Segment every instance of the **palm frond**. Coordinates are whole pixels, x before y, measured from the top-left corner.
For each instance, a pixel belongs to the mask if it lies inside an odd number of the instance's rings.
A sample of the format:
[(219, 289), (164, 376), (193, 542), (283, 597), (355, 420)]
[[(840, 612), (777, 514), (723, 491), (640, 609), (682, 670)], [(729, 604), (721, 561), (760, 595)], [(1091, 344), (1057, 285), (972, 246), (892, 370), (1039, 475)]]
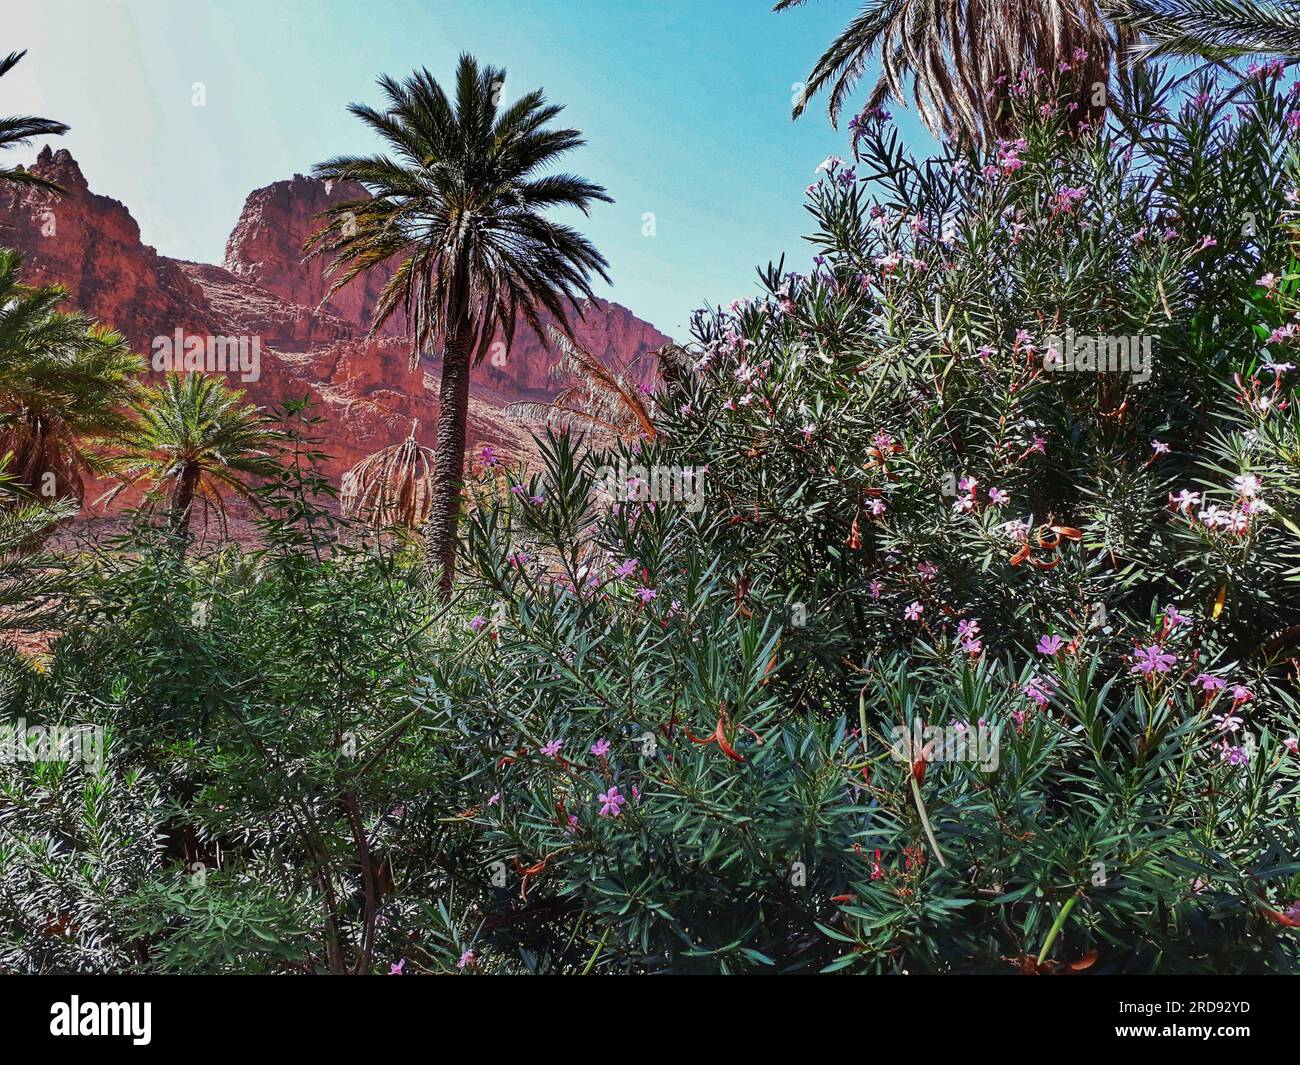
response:
[[(1100, 0), (870, 0), (816, 62), (794, 107), (797, 119), (813, 96), (828, 92), (828, 113), (833, 125), (870, 63), (879, 61), (880, 75), (866, 102), (873, 109), (890, 96), (906, 107), (909, 95), (926, 127), (937, 136), (946, 134), (961, 142), (983, 143), (1011, 132), (1013, 119), (1004, 94), (1023, 72), (1034, 71), (1057, 81), (1067, 75), (1083, 115), (1094, 115), (1093, 85), (1109, 83), (1114, 59), (1132, 39), (1132, 29), (1107, 19)], [(779, 12), (799, 6), (805, 0), (780, 0), (773, 9)]]
[(1300, 59), (1300, 4), (1292, 0), (1106, 0), (1107, 12), (1116, 20), (1142, 35), (1143, 40), (1130, 50), (1134, 56), (1147, 59), (1169, 56), (1194, 56), (1218, 60), (1226, 60), (1251, 55), (1269, 55)]
[[(68, 131), (69, 127), (64, 123), (34, 116), (12, 116), (0, 119), (0, 150), (23, 146), (38, 136), (58, 136)], [(59, 185), (24, 170), (13, 168), (0, 168), (0, 186), (6, 185), (37, 188), (58, 193), (65, 192)], [(25, 55), (25, 51), (11, 53), (0, 61), (0, 77), (11, 71)]]
[(432, 502), (435, 453), (416, 442), (417, 421), (406, 440), (369, 456), (344, 474), (341, 487), (341, 507), (346, 516), (355, 517), (378, 529), (400, 526), (417, 529), (427, 520)]
[[(639, 386), (631, 377), (605, 366), (593, 353), (579, 345), (553, 326), (550, 336), (560, 353), (550, 372), (553, 377), (568, 383), (552, 402), (552, 411), (544, 420), (557, 424), (568, 424), (583, 420), (624, 437), (640, 436), (652, 441), (657, 435), (652, 415)], [(532, 404), (517, 403), (507, 406), (507, 413), (519, 420), (532, 419), (538, 411)]]

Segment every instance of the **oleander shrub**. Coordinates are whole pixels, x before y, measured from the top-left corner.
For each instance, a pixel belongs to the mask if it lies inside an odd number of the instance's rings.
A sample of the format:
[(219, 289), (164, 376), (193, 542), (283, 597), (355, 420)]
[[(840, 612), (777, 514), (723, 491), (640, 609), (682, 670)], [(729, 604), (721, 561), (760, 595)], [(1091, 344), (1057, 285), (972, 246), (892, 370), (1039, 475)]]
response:
[[(303, 407), (290, 406), (282, 475), (259, 488), (261, 546), (185, 554), (149, 521), (81, 566), (68, 620), (45, 661), (0, 656), (0, 699), (10, 721), (104, 727), (103, 763), (9, 757), (0, 762), (0, 967), (7, 971), (399, 973), (959, 972), (1296, 972), (1300, 915), (1296, 661), (1300, 637), (1300, 421), (1291, 351), (1298, 337), (1292, 145), (1300, 114), (1276, 67), (1243, 76), (1138, 74), (1106, 126), (1084, 126), (1026, 79), (1011, 93), (1029, 117), (1023, 139), (974, 155), (912, 160), (881, 113), (857, 120), (849, 160), (828, 159), (808, 194), (816, 270), (804, 276), (769, 266), (762, 297), (699, 314), (693, 343), (665, 356), (654, 442), (606, 444), (572, 432), (544, 434), (533, 466), (507, 464), (489, 448), (472, 460), (455, 595), (445, 603), (426, 589), (405, 535), (370, 532), (335, 516)], [(1098, 373), (1079, 338), (1133, 338), (1103, 351), (1129, 362)]]
[[(1288, 207), (1295, 100), (1271, 69), (1234, 84), (1138, 77), (1117, 121), (1100, 129), (1072, 128), (1070, 112), (1040, 106), (1022, 141), (1001, 144), (988, 159), (952, 155), (915, 162), (882, 116), (860, 123), (854, 161), (828, 160), (808, 194), (817, 269), (805, 276), (770, 267), (763, 276), (767, 295), (699, 316), (697, 347), (662, 402), (664, 430), (679, 466), (706, 466), (719, 553), (744, 599), (797, 620), (786, 636), (820, 672), (801, 664), (800, 681), (811, 704), (842, 697), (846, 673), (863, 657), (954, 634), (960, 621), (979, 620), (981, 645), (991, 651), (1031, 650), (1042, 633), (1106, 640), (1107, 653), (1123, 657), (1154, 606), (1183, 610), (1218, 654), (1245, 662), (1262, 685), (1275, 675), (1261, 651), (1300, 610), (1294, 574), (1297, 561), (1294, 372), (1272, 373), (1290, 336), (1268, 343), (1280, 313), (1261, 277), (1293, 289), (1288, 233), (1277, 224)], [(1140, 370), (1050, 369), (1052, 337), (1132, 338)]]

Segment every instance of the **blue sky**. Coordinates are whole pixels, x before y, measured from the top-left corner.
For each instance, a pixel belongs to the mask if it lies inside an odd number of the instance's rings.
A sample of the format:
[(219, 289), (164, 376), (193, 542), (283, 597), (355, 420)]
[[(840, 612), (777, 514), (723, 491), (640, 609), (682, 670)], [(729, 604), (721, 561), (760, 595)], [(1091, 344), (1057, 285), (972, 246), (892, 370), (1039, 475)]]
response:
[[(350, 101), (379, 102), (376, 74), (404, 75), (419, 65), (448, 78), (462, 49), (508, 70), (507, 98), (541, 86), (590, 142), (564, 165), (605, 186), (617, 200), (581, 224), (611, 262), (612, 289), (598, 291), (682, 340), (693, 308), (756, 292), (755, 269), (786, 252), (792, 265), (808, 262), (803, 191), (826, 154), (846, 152), (846, 136), (831, 129), (819, 102), (796, 124), (789, 120), (792, 92), (821, 51), (860, 6), (857, 0), (822, 0), (777, 16), (765, 0), (268, 0), (41, 0), (6, 12), (4, 51), (26, 48), (30, 54), (0, 85), (0, 114), (34, 113), (68, 122), (73, 130), (57, 142), (78, 157), (93, 190), (125, 202), (139, 222), (144, 240), (172, 257), (216, 262), (250, 190), (301, 172), (333, 154), (373, 151), (377, 145), (345, 108)], [(192, 105), (195, 82), (204, 83), (206, 106)], [(915, 122), (896, 108), (905, 129), (920, 138)], [(645, 215), (653, 213), (655, 236), (643, 236)], [(27, 162), (35, 147), (8, 161)]]

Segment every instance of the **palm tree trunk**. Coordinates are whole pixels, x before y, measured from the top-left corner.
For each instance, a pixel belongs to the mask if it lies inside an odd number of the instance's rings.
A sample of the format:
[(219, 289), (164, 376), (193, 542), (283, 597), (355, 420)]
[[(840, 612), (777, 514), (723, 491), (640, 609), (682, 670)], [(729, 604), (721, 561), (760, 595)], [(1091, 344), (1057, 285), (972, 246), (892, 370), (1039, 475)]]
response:
[(426, 577), (431, 580), (437, 573), (440, 595), (444, 600), (450, 596), (454, 577), (457, 542), (457, 530), (464, 476), (464, 456), (466, 443), (473, 329), (463, 323), (445, 345), (439, 396), (439, 412), (435, 464), (432, 481), (432, 497), (424, 544)]
[(187, 549), (189, 540), (189, 530), (195, 492), (199, 474), (198, 465), (187, 464), (179, 475), (169, 503), (168, 523), (170, 531), (179, 538), (182, 554)]

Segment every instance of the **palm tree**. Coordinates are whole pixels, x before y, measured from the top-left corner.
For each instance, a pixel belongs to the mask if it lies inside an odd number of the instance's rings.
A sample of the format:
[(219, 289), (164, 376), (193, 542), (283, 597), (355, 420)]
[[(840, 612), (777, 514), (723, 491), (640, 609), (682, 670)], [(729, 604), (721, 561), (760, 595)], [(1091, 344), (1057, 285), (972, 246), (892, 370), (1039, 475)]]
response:
[(561, 352), (561, 357), (551, 368), (551, 376), (567, 381), (560, 393), (549, 403), (519, 402), (508, 404), (504, 409), (506, 414), (518, 420), (534, 422), (540, 421), (567, 427), (586, 427), (625, 438), (640, 436), (652, 441), (657, 434), (650, 411), (639, 385), (628, 373), (614, 371), (599, 361), (594, 354), (571, 341), (557, 330), (552, 330), (552, 338)]
[(51, 557), (33, 553), (33, 549), (58, 522), (75, 514), (76, 506), (65, 500), (46, 505), (21, 491), (7, 471), (11, 455), (0, 456), (0, 630), (39, 628), (51, 621), (58, 596), (70, 588), (67, 572), (59, 570)]
[[(0, 119), (0, 150), (26, 145), (34, 136), (61, 135), (69, 129), (68, 125), (48, 119), (31, 116), (11, 116)], [(36, 187), (58, 192), (64, 191), (57, 185), (21, 169), (0, 167), (0, 185), (4, 184)], [(23, 51), (10, 54), (0, 61), (0, 77), (9, 72), (27, 53)]]
[(1106, 0), (1112, 15), (1147, 38), (1139, 52), (1146, 56), (1199, 56), (1220, 60), (1255, 54), (1300, 58), (1300, 3), (1293, 0), (1119, 0)]
[[(879, 53), (883, 72), (868, 98), (867, 108), (878, 108), (889, 95), (906, 105), (905, 83), (909, 78), (920, 117), (931, 133), (952, 135), (958, 142), (982, 144), (1010, 130), (999, 87), (999, 78), (1015, 79), (1025, 69), (1058, 72), (1060, 63), (1069, 63), (1085, 116), (1101, 113), (1094, 101), (1093, 86), (1109, 84), (1112, 59), (1131, 38), (1128, 29), (1112, 25), (1103, 11), (1104, 0), (869, 0), (815, 64), (793, 110), (797, 119), (810, 98), (830, 86), (828, 113), (833, 124), (873, 56)], [(806, 0), (779, 0), (773, 10), (782, 11), (801, 5)]]
[(417, 420), (406, 441), (375, 453), (354, 466), (343, 477), (340, 503), (344, 515), (360, 518), (377, 529), (396, 525), (417, 528), (428, 520), (433, 493), (433, 473), (436, 463), (436, 453), (416, 443)]
[(221, 375), (168, 373), (160, 386), (141, 386), (131, 404), (137, 419), (113, 441), (120, 452), (113, 465), (119, 483), (103, 497), (107, 501), (135, 484), (167, 489), (167, 518), (169, 530), (179, 538), (183, 550), (188, 545), (194, 501), (199, 499), (225, 522), (225, 492), (246, 498), (252, 489), (247, 477), (272, 474), (277, 467), (273, 452), (283, 435), (259, 408), (243, 403), (244, 392), (230, 389)]
[(426, 69), (400, 82), (386, 76), (378, 80), (388, 102), (385, 111), (354, 103), (349, 110), (383, 138), (395, 155), (337, 157), (316, 167), (316, 175), (327, 180), (360, 182), (374, 198), (338, 204), (325, 213), (326, 227), (308, 243), (309, 255), (329, 255), (333, 282), (327, 298), (363, 271), (398, 264), (378, 299), (371, 330), (380, 328), (400, 307), (411, 327), (413, 367), (424, 350), (441, 349), (440, 407), (432, 501), (425, 536), (426, 569), (438, 573), (442, 594), (449, 595), (454, 574), (457, 529), (463, 481), (471, 367), (482, 359), (499, 332), (508, 354), (519, 317), (546, 343), (541, 314), (547, 313), (569, 337), (569, 309), (581, 316), (580, 299), (594, 297), (589, 283), (593, 272), (608, 281), (606, 260), (582, 234), (545, 216), (546, 209), (568, 205), (588, 213), (592, 201), (612, 202), (603, 188), (572, 174), (539, 172), (563, 155), (585, 143), (579, 131), (549, 125), (563, 110), (534, 90), (508, 106), (498, 104), (506, 73), (462, 54), (457, 70), (454, 102)]
[(17, 481), (46, 501), (69, 498), (80, 504), (84, 491), (83, 474), (103, 472), (103, 460), (86, 440), (121, 432), (127, 422), (122, 409), (129, 399), (131, 380), (145, 367), (121, 335), (78, 313), (65, 313), (58, 309), (68, 296), (62, 287), (27, 287), (20, 283), (21, 256), (12, 250), (0, 249), (0, 453), (11, 454), (10, 472)]

